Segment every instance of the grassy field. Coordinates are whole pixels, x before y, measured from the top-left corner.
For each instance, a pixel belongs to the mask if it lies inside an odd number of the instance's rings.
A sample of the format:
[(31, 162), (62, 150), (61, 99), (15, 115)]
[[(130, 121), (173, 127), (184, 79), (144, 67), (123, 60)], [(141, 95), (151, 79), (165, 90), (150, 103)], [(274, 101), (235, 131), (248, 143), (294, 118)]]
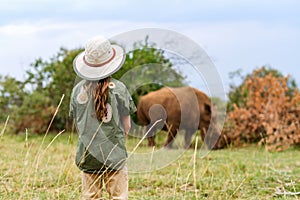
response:
[[(246, 199), (298, 199), (300, 196), (294, 196), (289, 193), (285, 195), (276, 195), (276, 192), (300, 192), (300, 149), (290, 149), (284, 152), (267, 152), (262, 148), (255, 146), (249, 146), (244, 148), (236, 149), (232, 148), (212, 152), (204, 158), (200, 158), (198, 151), (192, 149), (185, 151), (181, 157), (162, 169), (146, 173), (129, 173), (129, 181), (130, 199)], [(0, 137), (0, 199), (27, 199), (31, 200), (46, 199), (80, 199), (81, 191), (81, 175), (74, 162), (77, 139), (77, 134), (63, 134), (56, 137), (53, 133), (45, 137), (30, 135), (14, 136), (6, 133)], [(132, 151), (138, 140), (128, 139), (128, 149)], [(146, 143), (142, 143), (137, 151), (151, 151), (151, 148), (146, 147)], [(179, 150), (169, 150), (170, 156), (173, 152)]]

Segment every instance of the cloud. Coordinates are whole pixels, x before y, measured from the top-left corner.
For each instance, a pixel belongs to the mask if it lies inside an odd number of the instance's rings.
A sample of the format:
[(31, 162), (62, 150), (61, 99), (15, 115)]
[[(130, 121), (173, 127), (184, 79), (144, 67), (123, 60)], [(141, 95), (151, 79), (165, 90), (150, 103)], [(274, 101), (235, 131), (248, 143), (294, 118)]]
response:
[(192, 0), (188, 1), (182, 0), (173, 0), (171, 4), (169, 1), (152, 0), (150, 1), (128, 0), (116, 0), (110, 1), (98, 0), (100, 1), (92, 0), (45, 0), (41, 1), (37, 0), (29, 0), (25, 1), (21, 0), (9, 0), (1, 2), (0, 13), (0, 24), (3, 24), (12, 22), (44, 20), (54, 19), (63, 21), (68, 20), (74, 20), (78, 21), (95, 19), (106, 20), (123, 20), (143, 22), (166, 22), (170, 23), (175, 22), (208, 22), (258, 20), (272, 22), (276, 21), (284, 23), (299, 23), (299, 10), (300, 2), (296, 0), (277, 1), (267, 0), (263, 1), (253, 0), (238, 1), (232, 0), (218, 0), (204, 1)]
[(134, 29), (154, 27), (177, 31), (195, 41), (203, 47), (212, 59), (219, 71), (226, 85), (229, 85), (228, 73), (242, 67), (248, 72), (265, 64), (270, 64), (272, 67), (277, 68), (285, 74), (291, 73), (296, 78), (300, 77), (299, 70), (295, 70), (299, 67), (300, 62), (296, 56), (300, 42), (299, 38), (300, 32), (299, 26), (281, 23), (269, 23), (259, 20), (243, 20), (207, 22), (198, 21), (182, 22), (177, 22), (137, 21), (124, 19), (120, 20), (92, 19), (86, 20), (39, 20), (14, 23), (0, 26), (0, 37), (1, 45), (6, 48), (0, 48), (0, 58), (2, 61), (0, 65), (2, 74), (9, 74), (22, 78), (24, 72), (33, 61), (37, 58), (49, 59), (58, 52), (60, 47), (65, 47), (70, 49), (75, 48), (82, 47), (87, 39), (96, 35), (101, 34), (107, 37), (111, 37), (120, 33)]
[(26, 37), (32, 35), (40, 34), (42, 32), (53, 31), (61, 29), (66, 28), (65, 25), (67, 24), (43, 24), (39, 23), (37, 24), (23, 23), (21, 24), (12, 24), (8, 25), (0, 26), (0, 34), (4, 36), (15, 37)]

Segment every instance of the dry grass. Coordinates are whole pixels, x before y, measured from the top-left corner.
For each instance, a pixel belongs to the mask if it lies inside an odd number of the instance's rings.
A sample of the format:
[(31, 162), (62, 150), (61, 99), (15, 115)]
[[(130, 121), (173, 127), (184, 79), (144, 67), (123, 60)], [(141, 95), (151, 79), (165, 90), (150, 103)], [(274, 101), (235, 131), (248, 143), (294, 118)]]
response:
[[(283, 199), (297, 199), (297, 196), (287, 195), (274, 196), (276, 191), (300, 192), (300, 158), (299, 149), (290, 149), (284, 152), (267, 152), (262, 148), (251, 146), (246, 148), (236, 149), (229, 149), (212, 152), (203, 159), (200, 158), (198, 150), (192, 149), (187, 151), (178, 159), (163, 169), (146, 173), (129, 173), (130, 199), (246, 199), (264, 199), (268, 198)], [(75, 167), (74, 160), (78, 135), (66, 133), (60, 135), (48, 134), (45, 138), (32, 135), (15, 136), (5, 133), (0, 138), (0, 148), (1, 152), (0, 165), (0, 199), (80, 199), (81, 191), (81, 180), (80, 171)], [(156, 149), (147, 148), (144, 141), (137, 150), (141, 152), (152, 152)], [(129, 137), (128, 144), (128, 149), (133, 149), (138, 142)], [(170, 150), (171, 153), (179, 150)], [(196, 142), (196, 146), (201, 145)]]

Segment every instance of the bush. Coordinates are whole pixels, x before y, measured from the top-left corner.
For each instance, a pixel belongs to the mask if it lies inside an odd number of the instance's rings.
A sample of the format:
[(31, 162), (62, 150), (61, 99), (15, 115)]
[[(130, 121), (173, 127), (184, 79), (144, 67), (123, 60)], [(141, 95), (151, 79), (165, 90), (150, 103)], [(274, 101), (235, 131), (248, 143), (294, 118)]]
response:
[(254, 76), (248, 76), (245, 80), (241, 88), (241, 92), (248, 94), (241, 100), (245, 103), (244, 107), (240, 107), (233, 103), (233, 110), (228, 113), (226, 124), (223, 132), (227, 139), (236, 146), (239, 146), (246, 143), (257, 143), (261, 145), (265, 144), (267, 150), (283, 150), (293, 145), (300, 144), (300, 92), (296, 89), (290, 91), (288, 84), (289, 77), (275, 76), (271, 73), (261, 76), (255, 76), (255, 74), (260, 74), (264, 68), (253, 71)]

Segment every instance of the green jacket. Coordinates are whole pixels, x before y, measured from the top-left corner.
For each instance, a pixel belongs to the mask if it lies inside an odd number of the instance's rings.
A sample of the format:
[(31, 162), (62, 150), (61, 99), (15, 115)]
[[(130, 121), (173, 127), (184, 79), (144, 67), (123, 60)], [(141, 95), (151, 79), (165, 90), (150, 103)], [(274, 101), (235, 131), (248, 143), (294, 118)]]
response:
[(109, 86), (109, 93), (107, 102), (108, 112), (107, 118), (100, 122), (96, 117), (96, 115), (93, 102), (94, 98), (86, 88), (89, 82), (83, 80), (74, 87), (72, 92), (70, 104), (70, 116), (73, 116), (79, 136), (75, 162), (78, 167), (83, 171), (89, 173), (106, 170), (107, 168), (115, 170), (122, 168), (126, 160), (127, 156), (125, 141), (125, 136), (121, 118), (135, 112), (136, 108), (132, 99), (125, 85), (121, 82), (114, 79), (111, 79)]

